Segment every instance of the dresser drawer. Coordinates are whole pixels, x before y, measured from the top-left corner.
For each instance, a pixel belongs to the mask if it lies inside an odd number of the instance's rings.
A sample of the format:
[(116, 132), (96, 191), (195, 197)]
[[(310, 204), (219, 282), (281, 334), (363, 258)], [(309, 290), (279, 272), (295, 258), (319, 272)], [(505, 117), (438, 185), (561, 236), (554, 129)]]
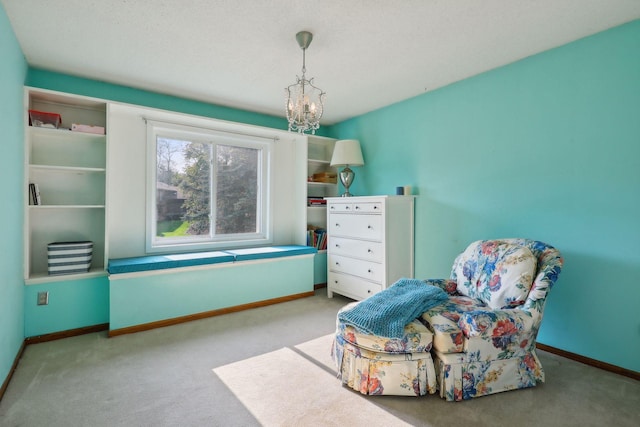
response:
[(331, 212), (345, 213), (349, 213), (353, 211), (353, 203), (330, 203), (329, 206), (328, 211)]
[(381, 241), (383, 237), (383, 220), (382, 215), (369, 215), (347, 214), (335, 213), (337, 214), (329, 214), (328, 227), (330, 236), (339, 236)]
[(327, 261), (329, 270), (336, 272), (340, 272), (358, 276), (377, 283), (381, 283), (384, 276), (384, 273), (382, 264), (348, 257), (329, 253)]
[(365, 202), (349, 203), (333, 202), (329, 204), (329, 212), (344, 213), (374, 213), (372, 214), (381, 213), (384, 211), (384, 205), (380, 202)]
[(371, 202), (369, 203), (354, 203), (352, 208), (353, 212), (358, 213), (374, 213), (374, 214), (383, 212), (383, 207), (382, 203), (378, 202)]
[(328, 250), (333, 254), (342, 255), (381, 263), (383, 260), (383, 244), (380, 242), (376, 242), (338, 237), (332, 237), (330, 234), (329, 239)]
[(382, 289), (381, 285), (359, 278), (343, 274), (333, 272), (329, 272), (328, 279), (328, 284), (330, 291), (339, 293), (357, 299), (364, 299), (381, 291)]

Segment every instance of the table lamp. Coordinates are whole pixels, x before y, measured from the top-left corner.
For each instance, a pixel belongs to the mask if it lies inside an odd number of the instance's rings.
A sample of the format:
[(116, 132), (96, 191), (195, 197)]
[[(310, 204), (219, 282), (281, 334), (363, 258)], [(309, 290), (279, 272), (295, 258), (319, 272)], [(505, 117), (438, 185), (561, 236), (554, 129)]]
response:
[(349, 192), (349, 188), (353, 181), (356, 174), (351, 170), (349, 166), (363, 166), (364, 163), (359, 141), (354, 139), (349, 139), (345, 140), (337, 140), (334, 149), (330, 164), (333, 167), (345, 167), (339, 174), (340, 180), (346, 190), (342, 197), (350, 197), (353, 195)]

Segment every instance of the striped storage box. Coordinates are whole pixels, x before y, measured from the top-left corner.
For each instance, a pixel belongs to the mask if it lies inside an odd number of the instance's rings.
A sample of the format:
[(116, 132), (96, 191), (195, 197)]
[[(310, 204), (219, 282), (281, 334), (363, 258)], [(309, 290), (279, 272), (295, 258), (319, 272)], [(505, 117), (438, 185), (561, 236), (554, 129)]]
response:
[(55, 275), (80, 273), (89, 272), (92, 259), (93, 243), (90, 241), (78, 241), (76, 242), (56, 242), (48, 244), (48, 275)]

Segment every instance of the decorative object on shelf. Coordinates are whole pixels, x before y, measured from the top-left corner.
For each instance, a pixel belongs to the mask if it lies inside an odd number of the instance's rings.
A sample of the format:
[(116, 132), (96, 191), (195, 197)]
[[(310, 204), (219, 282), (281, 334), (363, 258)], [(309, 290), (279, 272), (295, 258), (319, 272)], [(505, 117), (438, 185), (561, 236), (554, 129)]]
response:
[(36, 127), (42, 127), (56, 129), (60, 128), (61, 122), (61, 115), (57, 113), (50, 112), (46, 112), (35, 110), (29, 110), (29, 125)]
[(105, 133), (105, 128), (102, 126), (96, 126), (81, 124), (74, 124), (76, 123), (72, 124), (71, 131), (87, 133), (102, 135), (106, 134)]
[(355, 173), (351, 170), (349, 166), (363, 166), (364, 162), (359, 141), (354, 139), (347, 140), (340, 140), (336, 141), (331, 161), (329, 166), (336, 167), (345, 167), (339, 174), (340, 180), (346, 190), (342, 197), (350, 197), (353, 195), (348, 191), (355, 177)]
[(325, 183), (336, 184), (337, 182), (337, 174), (333, 172), (321, 172), (317, 173), (314, 173), (311, 178), (311, 182), (316, 182)]
[(301, 31), (296, 34), (296, 39), (303, 53), (302, 78), (296, 76), (297, 80), (295, 84), (289, 86), (285, 89), (287, 97), (286, 115), (289, 125), (287, 130), (302, 133), (310, 131), (313, 135), (319, 127), (319, 122), (323, 113), (323, 102), (326, 94), (320, 89), (312, 84), (314, 78), (306, 79), (306, 50), (310, 44), (313, 38), (312, 33), (305, 31)]
[(91, 266), (93, 249), (93, 242), (89, 241), (77, 241), (73, 242), (56, 242), (47, 244), (48, 258), (48, 271), (49, 275), (56, 275), (80, 273), (85, 273), (89, 271)]

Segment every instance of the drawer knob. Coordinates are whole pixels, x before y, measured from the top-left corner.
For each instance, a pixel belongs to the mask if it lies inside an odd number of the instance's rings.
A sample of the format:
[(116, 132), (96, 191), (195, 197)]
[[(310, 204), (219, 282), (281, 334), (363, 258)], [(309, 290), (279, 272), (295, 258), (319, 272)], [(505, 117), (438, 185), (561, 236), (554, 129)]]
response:
[(335, 224), (336, 227), (340, 227), (340, 224), (338, 223)]
[(360, 207), (356, 205), (355, 208), (357, 210), (361, 209), (360, 208)]
[(369, 249), (366, 251), (370, 254), (374, 252), (370, 249)]
[(335, 244), (335, 248), (340, 248), (340, 245), (339, 244)]
[(369, 293), (370, 295), (371, 291), (370, 289), (366, 291), (368, 292), (366, 293)]
[(346, 205), (345, 210), (349, 210), (350, 208), (351, 207), (347, 206)]
[(370, 269), (368, 269), (368, 273), (372, 273), (372, 270)]
[(372, 229), (374, 227), (370, 225), (367, 226), (368, 229)]
[(338, 266), (340, 265), (339, 262), (335, 262), (335, 265)]
[(374, 206), (373, 208), (374, 210), (378, 209), (378, 206)]

